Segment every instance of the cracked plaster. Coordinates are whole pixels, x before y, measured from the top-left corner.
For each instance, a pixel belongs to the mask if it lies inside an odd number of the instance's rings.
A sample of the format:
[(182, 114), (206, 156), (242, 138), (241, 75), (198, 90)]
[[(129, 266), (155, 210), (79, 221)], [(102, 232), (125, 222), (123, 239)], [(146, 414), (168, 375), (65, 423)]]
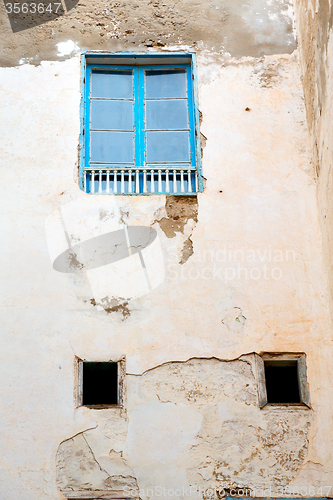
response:
[[(128, 404), (125, 413), (113, 412), (113, 421), (122, 421), (127, 430), (120, 450), (112, 421), (106, 418), (106, 413), (95, 414), (99, 427), (77, 435), (61, 443), (57, 455), (58, 486), (67, 498), (77, 498), (86, 490), (97, 496), (104, 493), (108, 499), (132, 489), (134, 497), (148, 498), (147, 489), (167, 485), (171, 478), (173, 486), (181, 483), (186, 488), (191, 487), (195, 490), (246, 488), (253, 490), (260, 487), (271, 487), (274, 495), (278, 486), (285, 486), (296, 477), (306, 456), (308, 447), (308, 432), (312, 417), (312, 411), (306, 408), (263, 411), (258, 408), (257, 382), (254, 373), (254, 355), (248, 355), (232, 361), (224, 361), (216, 359), (191, 359), (183, 363), (175, 362), (152, 368), (141, 375), (127, 375)], [(165, 478), (159, 472), (160, 464), (166, 472)]]

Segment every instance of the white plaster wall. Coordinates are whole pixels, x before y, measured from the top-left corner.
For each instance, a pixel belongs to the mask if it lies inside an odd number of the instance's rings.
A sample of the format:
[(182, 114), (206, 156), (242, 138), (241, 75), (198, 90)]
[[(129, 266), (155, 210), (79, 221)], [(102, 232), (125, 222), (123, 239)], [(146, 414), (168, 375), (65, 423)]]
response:
[[(138, 435), (139, 421), (147, 430), (170, 420), (178, 422), (177, 447), (165, 468), (163, 442), (155, 448), (153, 486), (159, 482), (175, 487), (188, 481), (188, 453), (201, 423), (200, 411), (175, 403), (154, 407), (132, 394), (133, 385), (129, 382), (127, 416), (115, 418), (114, 412), (74, 408), (74, 357), (102, 361), (126, 355), (128, 374), (135, 376), (169, 361), (184, 361), (192, 357), (232, 360), (246, 353), (269, 351), (289, 351), (306, 352), (312, 409), (306, 462), (320, 463), (312, 477), (298, 472), (292, 479), (295, 484), (323, 486), (333, 481), (330, 437), (333, 427), (329, 412), (333, 397), (329, 374), (332, 357), (332, 345), (315, 187), (306, 151), (306, 129), (297, 54), (235, 60), (203, 52), (198, 54), (199, 105), (203, 117), (201, 131), (207, 139), (203, 160), (206, 189), (198, 198), (198, 222), (190, 217), (183, 230), (169, 238), (162, 229), (161, 218), (167, 218), (165, 197), (117, 197), (117, 206), (129, 225), (147, 225), (156, 229), (163, 253), (166, 273), (164, 281), (150, 293), (138, 298), (126, 297), (128, 314), (113, 312), (109, 314), (92, 304), (91, 284), (85, 272), (80, 275), (59, 273), (52, 268), (44, 226), (50, 214), (69, 203), (91, 197), (80, 192), (77, 186), (80, 86), (79, 57), (62, 62), (44, 62), (38, 67), (0, 68), (1, 94), (2, 179), (3, 281), (1, 356), (1, 376), (4, 398), (1, 408), (1, 432), (2, 440), (0, 491), (2, 499), (63, 499), (56, 487), (56, 453), (61, 442), (89, 429), (95, 458), (105, 462), (105, 449), (123, 452), (140, 488), (146, 488), (145, 480), (149, 475), (151, 445)], [(96, 219), (100, 220), (100, 210), (112, 214), (113, 199), (101, 195), (95, 210)], [(179, 264), (183, 247), (189, 237), (193, 243), (194, 254), (183, 265)], [(240, 415), (244, 410), (230, 395), (228, 414)], [(216, 420), (217, 429), (230, 418), (222, 413)], [(281, 485), (289, 484), (291, 478), (281, 473)], [(253, 418), (262, 419), (256, 402)], [(260, 484), (260, 476), (253, 473), (252, 484)], [(236, 453), (230, 466), (240, 467)], [(288, 410), (283, 410), (279, 419), (288, 418)], [(262, 467), (267, 468), (271, 465), (263, 459)]]

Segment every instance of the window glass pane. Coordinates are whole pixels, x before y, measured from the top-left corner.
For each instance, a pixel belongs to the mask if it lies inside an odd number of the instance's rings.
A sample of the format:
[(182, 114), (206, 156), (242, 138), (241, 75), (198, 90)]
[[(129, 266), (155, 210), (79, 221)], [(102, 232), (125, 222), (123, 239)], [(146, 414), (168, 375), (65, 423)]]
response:
[(170, 131), (160, 132), (146, 132), (146, 162), (172, 162), (183, 161), (185, 162), (190, 160), (189, 143), (189, 133), (186, 131), (178, 131), (176, 132)]
[(168, 100), (146, 101), (146, 129), (184, 129), (188, 128), (188, 121), (187, 100), (176, 99), (178, 100)]
[(123, 101), (91, 100), (91, 128), (94, 129), (133, 130), (133, 101)]
[(133, 75), (131, 71), (93, 71), (91, 77), (91, 97), (129, 99), (133, 99)]
[(148, 70), (146, 73), (146, 99), (155, 98), (170, 98), (175, 97), (186, 98), (186, 70)]
[(132, 163), (134, 159), (133, 150), (133, 132), (119, 132), (91, 131), (91, 161), (99, 162), (122, 163)]

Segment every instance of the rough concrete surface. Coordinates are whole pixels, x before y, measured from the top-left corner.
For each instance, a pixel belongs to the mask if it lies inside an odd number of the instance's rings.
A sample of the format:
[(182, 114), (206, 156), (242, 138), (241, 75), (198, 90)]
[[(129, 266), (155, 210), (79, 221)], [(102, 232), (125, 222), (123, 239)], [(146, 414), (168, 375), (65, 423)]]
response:
[(295, 5), (300, 55), (303, 78), (303, 84), (308, 124), (310, 149), (314, 171), (318, 179), (317, 183), (319, 212), (323, 238), (325, 262), (328, 270), (331, 306), (333, 316), (333, 260), (332, 255), (333, 229), (333, 179), (332, 164), (333, 150), (332, 145), (333, 123), (332, 98), (333, 94), (332, 73), (333, 42), (332, 38), (333, 16), (332, 2), (328, 1), (313, 2), (309, 0), (305, 6), (303, 2), (296, 1)]
[(57, 44), (70, 40), (76, 43), (76, 50), (88, 50), (123, 51), (140, 50), (144, 51), (153, 47), (162, 49), (167, 46), (180, 47), (185, 44), (194, 50), (198, 47), (229, 53), (235, 57), (290, 53), (295, 49), (295, 36), (293, 28), (292, 0), (248, 0), (211, 0), (204, 2), (197, 0), (124, 0), (117, 1), (105, 0), (82, 0), (65, 15), (42, 25), (16, 33), (12, 33), (4, 5), (0, 4), (0, 65), (5, 66), (17, 65), (19, 61), (39, 64), (41, 60), (54, 60), (61, 59), (61, 52)]
[[(77, 435), (61, 443), (57, 455), (57, 468), (58, 486), (66, 498), (76, 498), (88, 491), (97, 497), (108, 494), (108, 498), (124, 497), (149, 498), (148, 490), (158, 491), (158, 487), (179, 486), (203, 492), (235, 488), (247, 488), (251, 493), (270, 484), (274, 496), (280, 487), (287, 485), (297, 474), (306, 456), (308, 447), (308, 432), (313, 412), (307, 408), (290, 409), (286, 408), (269, 412), (261, 411), (258, 406), (257, 384), (254, 372), (254, 355), (249, 355), (230, 362), (214, 359), (192, 359), (183, 363), (166, 363), (139, 376), (127, 375), (129, 398), (127, 411), (121, 415), (113, 415), (113, 419), (121, 418), (129, 422), (121, 451), (114, 452), (117, 440), (110, 421), (110, 428), (105, 415), (95, 416), (105, 433), (98, 428)], [(161, 477), (160, 465), (165, 471)], [(193, 497), (201, 498), (199, 492)], [(218, 498), (217, 493), (211, 498)]]

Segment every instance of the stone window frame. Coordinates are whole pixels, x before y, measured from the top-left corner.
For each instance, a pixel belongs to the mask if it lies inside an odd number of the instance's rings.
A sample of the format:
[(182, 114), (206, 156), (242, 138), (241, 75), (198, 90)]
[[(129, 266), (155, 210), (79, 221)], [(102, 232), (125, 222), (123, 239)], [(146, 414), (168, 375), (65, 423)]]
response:
[[(75, 403), (75, 407), (78, 408), (82, 407), (96, 410), (112, 408), (124, 408), (125, 404), (125, 399), (126, 392), (125, 388), (126, 374), (126, 356), (122, 356), (111, 359), (83, 359), (75, 356), (75, 381), (74, 388), (75, 392), (74, 397)], [(92, 362), (96, 363), (101, 362), (109, 362), (118, 364), (118, 403), (116, 404), (83, 405), (83, 362)]]
[[(258, 394), (259, 406), (261, 409), (268, 408), (284, 408), (288, 407), (295, 408), (311, 409), (310, 403), (309, 388), (307, 378), (306, 353), (292, 353), (266, 352), (259, 355), (256, 353), (256, 365), (258, 388)], [(264, 361), (297, 361), (297, 367), (298, 379), (300, 394), (300, 403), (268, 403), (267, 396)]]

